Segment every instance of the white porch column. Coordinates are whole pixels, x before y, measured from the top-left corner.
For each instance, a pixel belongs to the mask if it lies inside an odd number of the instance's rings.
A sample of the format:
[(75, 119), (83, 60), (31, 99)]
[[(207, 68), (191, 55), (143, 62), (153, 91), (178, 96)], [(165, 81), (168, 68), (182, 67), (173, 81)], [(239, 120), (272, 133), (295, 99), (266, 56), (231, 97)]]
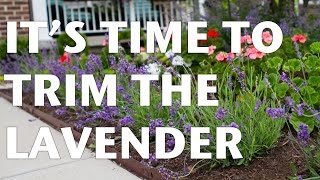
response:
[[(48, 22), (47, 9), (47, 7), (46, 0), (32, 0), (32, 9), (33, 21), (39, 21)], [(51, 44), (49, 42), (53, 40), (53, 38), (48, 35), (49, 33), (49, 29), (47, 28), (39, 28), (39, 47), (46, 47), (47, 49), (47, 44), (48, 44), (50, 48)], [(49, 24), (51, 24), (50, 22)]]
[(130, 21), (136, 21), (135, 14), (134, 0), (129, 0), (130, 15)]
[(199, 0), (199, 9), (200, 17), (205, 15), (205, 10), (204, 6), (205, 0)]

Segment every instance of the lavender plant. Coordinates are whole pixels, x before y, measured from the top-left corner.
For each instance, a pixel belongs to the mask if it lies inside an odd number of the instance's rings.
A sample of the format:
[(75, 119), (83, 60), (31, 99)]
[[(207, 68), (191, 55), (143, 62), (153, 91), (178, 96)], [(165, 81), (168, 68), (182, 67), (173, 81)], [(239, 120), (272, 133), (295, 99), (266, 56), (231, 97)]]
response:
[[(317, 123), (314, 119), (320, 117), (316, 109), (317, 105), (312, 99), (316, 96), (316, 91), (311, 89), (318, 85), (317, 67), (312, 66), (319, 63), (319, 43), (314, 43), (311, 48), (311, 52), (297, 59), (288, 60), (282, 67), (282, 58), (271, 58), (268, 62), (272, 73), (263, 74), (253, 66), (251, 61), (240, 56), (235, 58), (227, 58), (226, 69), (219, 77), (217, 82), (210, 82), (209, 85), (218, 85), (218, 94), (208, 94), (208, 98), (219, 100), (219, 107), (198, 107), (196, 98), (192, 98), (192, 105), (188, 107), (181, 107), (180, 94), (173, 94), (173, 103), (171, 107), (161, 107), (161, 81), (151, 83), (151, 107), (139, 107), (140, 94), (138, 82), (130, 81), (130, 74), (162, 74), (169, 73), (173, 75), (173, 84), (181, 84), (180, 73), (189, 73), (195, 79), (192, 69), (184, 64), (182, 58), (178, 60), (183, 62), (168, 66), (153, 56), (148, 56), (143, 64), (137, 65), (135, 61), (129, 61), (120, 56), (119, 60), (112, 56), (106, 61), (101, 60), (98, 56), (91, 54), (86, 58), (80, 59), (76, 56), (67, 55), (62, 62), (61, 57), (57, 57), (55, 51), (43, 52), (42, 56), (26, 55), (20, 56), (12, 55), (9, 60), (1, 62), (1, 72), (15, 74), (19, 73), (38, 74), (46, 73), (55, 75), (64, 83), (65, 74), (76, 74), (78, 78), (76, 85), (77, 102), (75, 107), (53, 108), (56, 115), (60, 117), (70, 114), (76, 115), (75, 126), (80, 129), (85, 126), (98, 126), (104, 123), (120, 127), (125, 126), (131, 127), (138, 136), (140, 127), (150, 127), (150, 136), (154, 135), (155, 128), (168, 126), (178, 128), (186, 135), (187, 141), (186, 154), (189, 150), (190, 134), (191, 127), (203, 126), (211, 128), (211, 133), (202, 137), (210, 139), (210, 146), (203, 147), (203, 151), (209, 151), (215, 158), (215, 128), (223, 126), (238, 128), (242, 133), (242, 140), (238, 147), (244, 158), (240, 160), (233, 160), (230, 154), (223, 160), (212, 159), (198, 162), (197, 165), (225, 166), (247, 164), (255, 157), (265, 154), (267, 150), (275, 146), (285, 122), (290, 122), (298, 132), (298, 143), (304, 151), (309, 147), (309, 135)], [(117, 107), (111, 107), (105, 106), (107, 100), (103, 99), (103, 105), (98, 107), (93, 104), (89, 107), (82, 107), (79, 103), (81, 89), (79, 77), (83, 74), (94, 74), (99, 89), (105, 73), (111, 72), (117, 74)], [(167, 151), (174, 149), (175, 140), (169, 135), (167, 141)], [(197, 98), (197, 83), (194, 79), (192, 83), (192, 94)], [(33, 88), (33, 81), (24, 87), (25, 93), (30, 93)], [(65, 87), (61, 86), (57, 93), (61, 100), (63, 100)], [(158, 161), (152, 156), (147, 164), (152, 165)], [(298, 82), (295, 75), (298, 71), (303, 73)], [(318, 148), (313, 148), (313, 151), (306, 151), (305, 155), (312, 154), (314, 158), (314, 150)], [(315, 164), (309, 167), (317, 167)]]

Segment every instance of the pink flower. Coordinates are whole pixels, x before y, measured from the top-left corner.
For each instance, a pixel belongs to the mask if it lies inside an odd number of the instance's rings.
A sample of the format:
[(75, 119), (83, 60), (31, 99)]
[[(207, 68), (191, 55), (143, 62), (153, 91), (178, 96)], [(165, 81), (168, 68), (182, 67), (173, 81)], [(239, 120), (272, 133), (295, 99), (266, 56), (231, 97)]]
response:
[(305, 43), (307, 39), (304, 35), (300, 34), (296, 35), (295, 34), (292, 38), (292, 41), (295, 42)]
[(245, 36), (241, 36), (241, 42), (242, 44), (247, 43), (248, 44), (252, 44), (252, 39), (250, 35), (243, 35)]
[(143, 47), (140, 47), (140, 52), (145, 52), (147, 50)]
[(249, 57), (249, 59), (253, 60), (258, 58), (262, 59), (260, 58), (263, 58), (266, 54), (259, 51), (253, 46), (251, 46), (247, 48), (245, 53), (243, 54), (248, 57)]
[(209, 48), (208, 55), (212, 55), (215, 51), (216, 50), (216, 46), (211, 45), (210, 47), (209, 45)]
[(229, 61), (233, 60), (235, 56), (234, 55), (234, 54), (230, 52), (229, 53), (223, 52), (221, 52), (216, 55), (216, 59), (219, 61), (225, 61), (225, 60)]
[(102, 42), (102, 46), (106, 46), (107, 44), (107, 40), (104, 39)]
[(266, 54), (262, 52), (258, 51), (256, 54), (259, 59), (260, 57), (260, 59), (264, 57)]
[(271, 36), (270, 31), (266, 31), (262, 33), (262, 35), (263, 41), (267, 43), (267, 44), (271, 44), (273, 39), (272, 34)]
[(216, 59), (219, 61), (224, 61), (225, 59), (226, 53), (225, 52), (221, 52), (216, 55)]
[(225, 57), (226, 59), (230, 58), (231, 60), (235, 58), (233, 57), (235, 57), (233, 53), (229, 52), (230, 53), (227, 53)]

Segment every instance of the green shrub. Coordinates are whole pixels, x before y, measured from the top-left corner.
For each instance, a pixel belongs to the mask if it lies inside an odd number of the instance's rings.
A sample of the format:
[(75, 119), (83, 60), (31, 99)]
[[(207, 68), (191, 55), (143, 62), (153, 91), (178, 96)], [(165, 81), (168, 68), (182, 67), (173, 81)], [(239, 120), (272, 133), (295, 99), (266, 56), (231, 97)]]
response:
[[(29, 42), (27, 37), (22, 37), (22, 36), (17, 38), (17, 54), (20, 55), (21, 55), (23, 51), (28, 51), (29, 47)], [(5, 59), (7, 55), (7, 41), (5, 40), (0, 40), (0, 60)]]
[[(118, 33), (118, 37), (119, 41), (122, 40), (126, 40), (130, 39), (131, 35), (131, 31), (130, 29), (126, 29), (128, 30), (121, 31)], [(144, 30), (141, 30), (140, 33), (140, 37), (144, 37)]]
[[(67, 45), (71, 47), (74, 47), (76, 45), (75, 41), (71, 38), (65, 33), (62, 33), (62, 35), (61, 33), (57, 39), (58, 51), (58, 52), (59, 55), (63, 55), (65, 46)], [(84, 34), (80, 33), (81, 36), (85, 39), (86, 43), (86, 47), (83, 51), (83, 53), (88, 54), (89, 52), (89, 44), (88, 46), (87, 36)]]
[(6, 46), (7, 46), (5, 41), (3, 40), (1, 40), (0, 43), (0, 60), (4, 59), (5, 58), (7, 53), (5, 52), (7, 52), (6, 48), (7, 50)]

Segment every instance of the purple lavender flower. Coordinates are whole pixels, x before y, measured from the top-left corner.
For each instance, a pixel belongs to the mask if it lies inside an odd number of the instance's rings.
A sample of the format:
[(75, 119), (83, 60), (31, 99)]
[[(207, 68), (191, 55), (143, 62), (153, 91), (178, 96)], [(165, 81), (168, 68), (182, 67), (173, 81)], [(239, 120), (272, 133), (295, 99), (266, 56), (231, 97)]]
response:
[(305, 123), (300, 123), (299, 126), (298, 137), (300, 145), (304, 146), (304, 148), (307, 144), (307, 141), (310, 136), (309, 134), (308, 125), (304, 124)]
[(119, 115), (119, 109), (116, 107), (110, 107), (106, 106), (103, 110), (96, 111), (94, 115), (93, 114), (93, 118), (98, 119), (99, 119), (106, 121), (111, 121), (116, 117)]
[(303, 110), (306, 105), (304, 102), (300, 104), (297, 104), (297, 108), (295, 109), (295, 113), (296, 112), (298, 116), (302, 116), (304, 112), (304, 110)]
[(207, 136), (210, 142), (213, 142), (214, 140), (213, 136), (209, 133), (208, 135), (207, 133)]
[(149, 165), (156, 166), (158, 163), (158, 159), (156, 159), (156, 157), (154, 153), (150, 153), (149, 156), (149, 157), (148, 161)]
[(173, 120), (170, 119), (168, 122), (167, 126), (172, 127), (174, 127), (174, 123)]
[(218, 108), (215, 115), (215, 119), (217, 120), (221, 120), (225, 119), (225, 115), (228, 115), (229, 113), (230, 112), (226, 109), (222, 108)]
[(164, 124), (162, 119), (160, 118), (155, 119), (157, 120), (150, 120), (149, 123), (149, 129), (150, 135), (154, 135), (156, 130), (156, 127), (164, 127)]
[(176, 114), (176, 112), (174, 106), (170, 106), (169, 110), (170, 114), (170, 117), (173, 118)]
[(95, 119), (93, 118), (86, 118), (85, 120), (81, 120), (75, 123), (77, 124), (75, 124), (76, 128), (78, 128), (79, 129), (83, 127), (87, 124), (94, 122), (95, 122)]
[(174, 102), (172, 106), (169, 108), (170, 116), (172, 118), (175, 116), (180, 109), (181, 107), (180, 101), (178, 98), (178, 100)]
[(122, 98), (130, 104), (134, 104), (134, 102), (131, 97), (131, 95), (124, 93), (122, 94)]
[(286, 117), (287, 120), (290, 120), (292, 118), (292, 114), (290, 113), (288, 113)]
[(174, 172), (166, 168), (161, 166), (161, 167), (158, 168), (160, 173), (161, 174), (163, 179), (167, 180), (172, 179), (178, 179), (179, 175), (177, 172)]
[(269, 107), (266, 109), (266, 113), (271, 117), (273, 118), (271, 119), (283, 118), (285, 114), (285, 113), (284, 109), (280, 108), (269, 108)]
[(292, 36), (292, 30), (290, 26), (288, 24), (285, 19), (281, 19), (280, 21), (280, 25), (279, 25), (282, 31), (285, 36)]
[(296, 42), (294, 42), (295, 49), (297, 53), (297, 57), (300, 59), (302, 59), (302, 53), (300, 52), (300, 48), (298, 43)]
[(236, 122), (230, 122), (232, 123), (228, 126), (231, 127), (239, 129), (237, 128), (239, 128), (238, 124), (234, 123)]
[(67, 107), (66, 106), (61, 108), (56, 110), (55, 112), (58, 116), (62, 116), (66, 114), (67, 110)]
[(175, 140), (173, 136), (167, 136), (166, 145), (170, 148), (174, 147), (175, 143)]
[(161, 101), (157, 106), (157, 109), (162, 110), (163, 108)]
[(228, 79), (228, 88), (232, 88), (233, 87), (232, 76), (229, 76)]
[(280, 76), (280, 80), (284, 82), (288, 82), (288, 78), (286, 74), (287, 73), (282, 72), (282, 74)]
[(129, 115), (127, 115), (127, 116), (119, 120), (120, 126), (133, 126), (135, 124), (135, 120)]
[(242, 91), (244, 91), (246, 87), (245, 80), (245, 72), (243, 71), (238, 71), (239, 78), (238, 79), (239, 84), (240, 83)]
[(89, 57), (89, 61), (96, 66), (99, 70), (103, 70), (103, 67), (101, 59), (96, 55), (95, 54), (91, 54), (87, 57)]
[(181, 117), (178, 122), (179, 125), (183, 125), (184, 123), (183, 119)]
[(245, 72), (243, 71), (242, 71), (237, 74), (241, 77), (244, 77), (245, 76)]
[(109, 61), (109, 63), (113, 70), (116, 70), (117, 68), (116, 63), (117, 65), (116, 60), (114, 56), (110, 56)]
[(261, 99), (260, 101), (259, 99), (256, 103), (255, 107), (254, 108), (254, 112), (257, 112), (259, 110), (260, 106), (262, 103)]
[(190, 133), (191, 131), (191, 126), (188, 122), (188, 124), (185, 124), (184, 127), (184, 132), (186, 133)]
[(286, 102), (285, 105), (286, 110), (290, 110), (289, 109), (294, 107), (294, 102), (291, 97), (287, 96), (285, 99)]
[(320, 115), (318, 110), (313, 110), (312, 112), (314, 116), (314, 118), (318, 120), (319, 122), (320, 120)]
[(123, 87), (125, 86), (117, 85), (116, 89), (117, 91), (122, 93), (123, 91), (124, 93), (125, 88)]
[(228, 55), (226, 59), (228, 61), (226, 62), (231, 62), (233, 60), (232, 56), (230, 56)]
[(81, 88), (81, 83), (77, 82), (75, 84), (76, 89), (80, 90)]
[(98, 80), (96, 80), (96, 85), (99, 91), (101, 89), (102, 85), (100, 81)]
[(299, 87), (295, 84), (288, 78), (286, 73), (282, 72), (282, 74), (280, 76), (280, 80), (284, 82), (297, 93), (299, 92)]

